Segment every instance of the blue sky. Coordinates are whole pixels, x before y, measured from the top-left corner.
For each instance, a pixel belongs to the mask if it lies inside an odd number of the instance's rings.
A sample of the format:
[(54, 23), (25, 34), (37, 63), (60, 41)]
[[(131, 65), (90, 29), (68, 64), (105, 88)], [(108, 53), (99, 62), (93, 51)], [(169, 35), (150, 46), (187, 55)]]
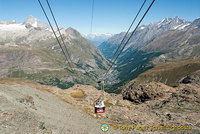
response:
[[(143, 2), (143, 0), (94, 0), (94, 10), (93, 29), (93, 33), (119, 33), (127, 30), (133, 19), (138, 10)], [(91, 14), (92, 6), (92, 0), (49, 0), (50, 3), (60, 27), (66, 28), (70, 26), (74, 28), (80, 32), (86, 34), (90, 33)], [(195, 19), (200, 17), (200, 0), (156, 0), (154, 4), (142, 23), (143, 24), (148, 24), (151, 22), (156, 22), (161, 20), (167, 17), (172, 17), (178, 16), (183, 19), (191, 21)], [(37, 0), (0, 0), (0, 20), (4, 20), (11, 21), (14, 19), (21, 23), (30, 15), (32, 15), (42, 21), (47, 22), (45, 17), (42, 12)], [(150, 4), (151, 0), (147, 0), (145, 8)], [(45, 0), (40, 1), (46, 5)], [(143, 9), (142, 13), (145, 11)]]

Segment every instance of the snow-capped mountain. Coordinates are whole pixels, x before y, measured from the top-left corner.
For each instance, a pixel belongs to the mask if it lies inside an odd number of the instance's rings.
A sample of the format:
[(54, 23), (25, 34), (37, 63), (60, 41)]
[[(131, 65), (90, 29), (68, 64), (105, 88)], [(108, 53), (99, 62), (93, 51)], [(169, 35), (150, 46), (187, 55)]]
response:
[(42, 22), (35, 18), (31, 15), (24, 21), (24, 23), (23, 24), (28, 28), (32, 27), (44, 30), (46, 29), (50, 29), (50, 26), (47, 24), (43, 22)]
[(191, 24), (191, 23), (183, 19), (178, 18), (178, 16), (174, 17), (176, 18), (170, 18), (168, 17), (157, 23), (158, 27), (160, 27), (164, 26), (168, 28), (169, 30), (174, 29), (182, 30), (183, 29)]
[[(139, 49), (147, 45), (148, 45), (149, 41), (151, 41), (155, 39), (157, 37), (168, 31), (172, 30), (176, 30), (183, 31), (187, 30), (191, 24), (191, 22), (178, 18), (179, 17), (171, 18), (168, 17), (158, 22), (147, 24), (149, 25), (144, 25), (140, 26), (131, 39), (124, 50), (124, 51), (128, 49), (128, 48), (135, 49)], [(124, 33), (122, 31), (122, 33), (114, 35), (105, 42), (104, 42), (98, 47), (104, 54), (107, 58), (110, 58), (112, 56), (113, 52), (113, 51), (121, 41), (123, 37)], [(128, 36), (129, 38), (129, 35)]]
[[(79, 32), (74, 29), (70, 27), (66, 29), (62, 28), (60, 30), (64, 40), (65, 48), (62, 42), (61, 45), (64, 52), (68, 51), (68, 57), (73, 63), (69, 64), (75, 69), (71, 72), (70, 68), (66, 62), (62, 50), (60, 46), (55, 38), (53, 33), (47, 24), (37, 19), (32, 16), (29, 16), (24, 23), (20, 24), (15, 21), (11, 22), (5, 21), (0, 21), (0, 77), (16, 77), (27, 78), (45, 84), (56, 85), (65, 88), (70, 86), (74, 83), (96, 84), (96, 80), (98, 76), (105, 72), (105, 70), (108, 66), (108, 62), (99, 50), (84, 38), (83, 38)], [(18, 75), (18, 72), (23, 72), (23, 75)], [(58, 36), (61, 43), (61, 41), (59, 34)], [(81, 74), (79, 76), (74, 74)], [(57, 30), (54, 31), (58, 34)]]
[(19, 24), (14, 24), (10, 23), (12, 24), (0, 24), (0, 30), (3, 31), (14, 31), (25, 30), (26, 29), (25, 25)]
[(0, 21), (0, 41), (3, 42), (8, 45), (11, 44), (16, 44), (13, 46), (17, 46), (22, 44), (32, 46), (32, 45), (36, 45), (39, 43), (37, 42), (48, 40), (52, 38), (54, 38), (52, 31), (50, 29), (49, 25), (37, 19), (30, 15), (22, 24), (20, 24), (15, 21), (10, 22), (6, 21)]
[[(167, 17), (161, 21), (140, 26), (130, 40), (122, 53), (118, 58), (116, 70), (120, 70), (118, 78), (121, 79), (129, 79), (126, 74), (130, 74), (130, 79), (145, 71), (155, 65), (165, 62), (180, 60), (189, 59), (195, 57), (200, 57), (200, 52), (199, 54), (200, 46), (200, 18), (195, 20), (191, 22), (178, 18), (179, 17), (171, 18)], [(113, 36), (105, 42), (104, 42), (98, 47), (107, 58), (110, 59), (112, 58), (113, 54), (120, 43), (124, 36), (124, 32)], [(130, 34), (129, 32), (128, 38)]]
[(108, 39), (114, 35), (109, 33), (108, 33), (106, 34), (83, 34), (83, 37), (87, 39), (89, 41), (96, 46), (99, 46), (100, 44)]

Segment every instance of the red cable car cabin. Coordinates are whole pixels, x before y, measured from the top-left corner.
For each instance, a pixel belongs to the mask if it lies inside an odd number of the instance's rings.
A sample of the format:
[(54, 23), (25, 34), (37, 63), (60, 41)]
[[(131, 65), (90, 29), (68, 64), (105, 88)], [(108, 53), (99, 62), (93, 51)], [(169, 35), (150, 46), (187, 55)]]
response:
[(95, 107), (95, 113), (104, 113), (105, 111), (105, 106), (103, 101), (96, 101), (94, 105)]

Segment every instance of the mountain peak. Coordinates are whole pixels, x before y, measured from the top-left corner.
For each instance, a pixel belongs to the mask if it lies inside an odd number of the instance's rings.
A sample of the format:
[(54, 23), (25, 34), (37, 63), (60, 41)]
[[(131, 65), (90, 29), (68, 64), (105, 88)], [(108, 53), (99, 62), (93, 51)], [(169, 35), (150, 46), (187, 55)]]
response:
[(69, 27), (66, 29), (66, 33), (73, 36), (81, 36), (81, 34), (76, 30), (71, 27)]
[(173, 18), (167, 17), (160, 22), (170, 22), (172, 19)]
[(164, 28), (166, 30), (173, 29), (177, 29), (181, 30), (185, 28), (186, 26), (190, 25), (190, 22), (187, 21), (183, 19), (181, 19), (177, 16), (173, 18), (170, 18), (168, 17), (157, 23), (156, 24), (158, 25), (155, 25), (159, 27), (157, 28)]
[(181, 19), (177, 16), (173, 18), (172, 21), (174, 21), (176, 23), (181, 23), (185, 22), (185, 21)]
[(200, 27), (200, 18), (196, 18), (198, 19), (196, 19), (191, 23), (195, 26), (196, 26)]
[(29, 23), (34, 23), (38, 21), (36, 18), (31, 15), (29, 15), (29, 16), (24, 22), (24, 24), (29, 24), (27, 23), (31, 24)]
[(27, 19), (36, 19), (34, 16), (30, 15), (29, 15)]
[(177, 16), (174, 18), (172, 19), (175, 20), (176, 22), (180, 22), (178, 21), (180, 20), (178, 16)]
[(65, 30), (73, 31), (77, 31), (71, 27), (69, 27)]
[[(165, 18), (161, 21), (156, 24), (160, 25), (165, 25), (171, 22), (172, 20), (172, 18), (167, 17)], [(149, 24), (152, 25), (152, 23)]]
[(42, 22), (36, 18), (31, 15), (29, 15), (29, 17), (25, 20), (23, 24), (28, 28), (34, 27), (35, 28), (40, 29), (44, 29), (42, 30), (50, 28), (49, 25), (43, 22)]
[(178, 23), (182, 22), (181, 23), (185, 21), (181, 19), (177, 16), (173, 18), (168, 17), (164, 18), (160, 23), (170, 23), (171, 22)]

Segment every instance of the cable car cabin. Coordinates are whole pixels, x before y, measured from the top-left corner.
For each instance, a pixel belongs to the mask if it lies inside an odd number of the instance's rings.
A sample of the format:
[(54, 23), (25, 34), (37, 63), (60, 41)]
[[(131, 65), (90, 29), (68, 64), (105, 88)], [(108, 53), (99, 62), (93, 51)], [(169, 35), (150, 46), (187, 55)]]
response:
[(97, 101), (94, 103), (95, 109), (95, 113), (104, 113), (105, 111), (105, 106), (103, 101)]

